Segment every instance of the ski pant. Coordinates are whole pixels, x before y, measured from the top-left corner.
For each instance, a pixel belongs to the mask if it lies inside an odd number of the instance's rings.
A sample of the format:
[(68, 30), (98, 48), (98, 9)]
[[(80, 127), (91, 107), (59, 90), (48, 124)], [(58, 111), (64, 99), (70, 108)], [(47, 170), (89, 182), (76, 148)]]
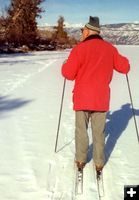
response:
[(106, 119), (106, 112), (86, 111), (75, 111), (75, 147), (76, 155), (75, 153), (76, 161), (84, 162), (85, 163), (87, 162), (87, 158), (89, 143), (89, 139), (87, 131), (88, 127), (89, 119), (91, 122), (92, 135), (93, 143), (93, 153), (92, 151), (93, 158), (95, 165), (99, 166), (103, 166), (105, 162), (105, 155), (104, 151), (105, 143), (105, 136), (104, 131)]

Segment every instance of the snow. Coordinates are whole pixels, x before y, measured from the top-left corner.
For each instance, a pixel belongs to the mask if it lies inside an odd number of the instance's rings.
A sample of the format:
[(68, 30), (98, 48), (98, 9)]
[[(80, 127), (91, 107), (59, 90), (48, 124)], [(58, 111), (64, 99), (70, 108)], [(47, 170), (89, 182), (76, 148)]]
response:
[[(61, 66), (63, 62), (69, 54), (70, 50), (65, 51), (39, 52), (24, 54), (0, 55), (0, 99), (0, 152), (1, 156), (0, 163), (0, 199), (5, 200), (71, 200), (75, 199), (80, 200), (87, 200), (98, 199), (98, 194), (93, 170), (92, 159), (90, 152), (92, 148), (91, 139), (91, 131), (89, 127), (90, 144), (88, 156), (89, 161), (86, 166), (84, 172), (84, 191), (83, 195), (75, 196), (74, 187), (75, 179), (74, 150), (74, 112), (72, 109), (72, 94), (73, 82), (66, 81), (66, 85), (63, 106), (57, 149), (57, 153), (54, 152), (59, 116), (64, 79), (61, 75)], [(110, 111), (107, 116), (106, 133), (106, 156), (107, 160), (104, 170), (104, 186), (105, 194), (102, 200), (119, 200), (123, 199), (124, 185), (135, 185), (139, 184), (139, 145), (136, 132), (134, 119), (131, 105), (126, 76), (115, 72), (111, 85), (111, 106)], [(139, 86), (138, 58), (139, 46), (118, 46), (119, 51), (129, 58), (131, 65), (131, 70), (128, 76), (131, 90), (134, 107), (134, 111), (138, 128), (139, 128), (139, 101), (138, 84)]]

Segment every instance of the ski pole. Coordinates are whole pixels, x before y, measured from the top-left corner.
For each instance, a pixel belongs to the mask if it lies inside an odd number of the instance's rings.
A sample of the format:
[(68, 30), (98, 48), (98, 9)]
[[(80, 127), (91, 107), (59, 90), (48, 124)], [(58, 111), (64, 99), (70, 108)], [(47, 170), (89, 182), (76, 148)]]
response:
[(134, 121), (136, 132), (138, 141), (139, 143), (139, 134), (136, 120), (134, 108), (132, 96), (131, 91), (129, 80), (127, 73), (126, 76), (127, 82), (129, 94), (131, 103), (133, 116), (134, 117)]
[(55, 146), (55, 154), (57, 152), (57, 148), (59, 133), (60, 125), (62, 112), (63, 104), (64, 97), (65, 89), (66, 82), (66, 78), (65, 77), (64, 81), (62, 95), (61, 100), (61, 104), (60, 108), (59, 117), (57, 131), (56, 139)]

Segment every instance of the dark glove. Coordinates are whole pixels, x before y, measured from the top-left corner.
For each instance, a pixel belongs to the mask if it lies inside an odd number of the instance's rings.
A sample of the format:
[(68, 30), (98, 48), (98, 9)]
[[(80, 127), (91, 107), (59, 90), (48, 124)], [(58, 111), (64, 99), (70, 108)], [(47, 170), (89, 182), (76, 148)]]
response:
[(67, 60), (66, 58), (63, 63), (64, 65), (67, 61)]

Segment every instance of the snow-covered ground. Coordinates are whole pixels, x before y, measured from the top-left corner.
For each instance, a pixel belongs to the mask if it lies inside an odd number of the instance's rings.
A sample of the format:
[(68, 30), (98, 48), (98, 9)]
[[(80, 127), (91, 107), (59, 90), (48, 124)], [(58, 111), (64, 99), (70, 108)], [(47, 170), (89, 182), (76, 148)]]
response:
[[(74, 186), (75, 180), (74, 151), (74, 113), (72, 109), (72, 94), (73, 82), (67, 81), (66, 86), (57, 149), (57, 153), (54, 152), (61, 100), (63, 86), (64, 80), (60, 72), (63, 61), (67, 58), (69, 51), (46, 52), (48, 51), (25, 54), (0, 55), (0, 152), (0, 200), (93, 200), (98, 200), (98, 194), (92, 164), (92, 157), (88, 154), (89, 161), (84, 170), (84, 194), (75, 196)], [(139, 148), (132, 109), (130, 103), (129, 91), (128, 90), (126, 76), (115, 72), (111, 86), (111, 109), (107, 116), (106, 133), (106, 155), (107, 161), (104, 170), (104, 184), (105, 194), (102, 200), (122, 200), (124, 193), (124, 185), (135, 185), (139, 184)], [(139, 81), (138, 58), (139, 46), (118, 46), (120, 52), (129, 58), (131, 65), (131, 70), (129, 74), (129, 80), (134, 106), (134, 111), (138, 128), (139, 128), (139, 94), (138, 89)], [(91, 131), (89, 127), (90, 145), (89, 150), (92, 150), (91, 135)]]

